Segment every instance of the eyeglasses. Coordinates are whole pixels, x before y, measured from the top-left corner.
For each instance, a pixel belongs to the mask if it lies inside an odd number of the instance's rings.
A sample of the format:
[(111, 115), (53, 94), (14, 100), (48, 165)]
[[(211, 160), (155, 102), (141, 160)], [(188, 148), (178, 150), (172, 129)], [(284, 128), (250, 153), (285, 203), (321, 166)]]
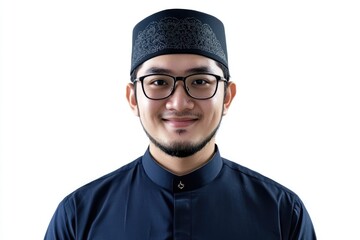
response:
[(170, 75), (164, 74), (151, 74), (140, 77), (134, 80), (134, 82), (138, 81), (141, 82), (142, 88), (144, 93), (147, 98), (154, 100), (161, 100), (166, 98), (173, 94), (175, 90), (175, 86), (177, 81), (183, 81), (185, 90), (187, 94), (191, 97), (195, 99), (204, 100), (212, 98), (215, 94), (217, 90), (219, 81), (227, 81), (225, 78), (214, 74), (206, 73), (197, 73), (182, 77), (175, 77)]

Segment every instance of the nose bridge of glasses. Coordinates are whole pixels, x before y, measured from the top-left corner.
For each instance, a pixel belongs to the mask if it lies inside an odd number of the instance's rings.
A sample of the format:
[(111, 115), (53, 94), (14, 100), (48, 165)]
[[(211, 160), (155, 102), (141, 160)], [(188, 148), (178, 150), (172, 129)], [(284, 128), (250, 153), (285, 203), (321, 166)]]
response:
[(177, 82), (183, 82), (183, 87), (186, 92), (188, 92), (188, 87), (185, 80), (186, 80), (186, 77), (180, 76), (176, 76), (178, 77), (173, 77), (174, 81), (173, 91), (175, 91), (177, 87)]
[(177, 81), (178, 82), (183, 82), (184, 86), (183, 84), (184, 88), (186, 86), (185, 81), (186, 77), (178, 76), (177, 77), (173, 77), (174, 79), (174, 88), (176, 88)]

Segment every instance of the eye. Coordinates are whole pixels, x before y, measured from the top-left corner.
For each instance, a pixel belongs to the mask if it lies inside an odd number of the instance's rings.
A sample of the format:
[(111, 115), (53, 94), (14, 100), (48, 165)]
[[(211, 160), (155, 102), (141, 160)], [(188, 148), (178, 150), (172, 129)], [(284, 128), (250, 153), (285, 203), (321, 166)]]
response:
[(173, 80), (167, 76), (152, 75), (147, 77), (144, 80), (145, 84), (149, 86), (156, 87), (163, 87), (172, 86), (172, 82)]
[(149, 84), (153, 85), (160, 86), (168, 85), (168, 81), (163, 79), (156, 79), (150, 82), (152, 83)]
[(192, 80), (191, 84), (194, 85), (207, 85), (205, 84), (210, 83), (205, 79), (196, 79)]

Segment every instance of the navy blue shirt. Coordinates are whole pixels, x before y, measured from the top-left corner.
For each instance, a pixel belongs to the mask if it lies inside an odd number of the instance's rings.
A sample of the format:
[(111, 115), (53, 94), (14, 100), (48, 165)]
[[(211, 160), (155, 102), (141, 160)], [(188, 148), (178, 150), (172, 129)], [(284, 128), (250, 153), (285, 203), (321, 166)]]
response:
[(296, 194), (278, 183), (238, 164), (222, 158), (217, 148), (213, 157), (207, 164), (193, 172), (184, 176), (177, 176), (162, 168), (151, 156), (148, 150), (143, 156), (117, 170), (83, 186), (66, 197), (59, 205), (50, 223), (45, 236), (46, 240), (84, 239), (109, 240), (201, 240), (240, 239), (244, 240), (299, 239), (312, 240), (316, 238), (313, 226), (309, 215), (302, 202)]

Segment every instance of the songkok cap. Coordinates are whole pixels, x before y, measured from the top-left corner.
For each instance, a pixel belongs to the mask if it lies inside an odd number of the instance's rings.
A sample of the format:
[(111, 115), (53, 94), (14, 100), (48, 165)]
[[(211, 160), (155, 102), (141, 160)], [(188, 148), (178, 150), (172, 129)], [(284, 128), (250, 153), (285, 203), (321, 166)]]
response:
[(197, 11), (185, 9), (168, 9), (152, 14), (141, 21), (133, 28), (132, 50), (131, 69), (130, 74), (141, 64), (149, 59), (160, 55), (181, 53), (196, 54), (211, 58), (219, 62), (228, 68), (228, 62), (225, 32), (223, 23), (217, 18), (211, 15)]

